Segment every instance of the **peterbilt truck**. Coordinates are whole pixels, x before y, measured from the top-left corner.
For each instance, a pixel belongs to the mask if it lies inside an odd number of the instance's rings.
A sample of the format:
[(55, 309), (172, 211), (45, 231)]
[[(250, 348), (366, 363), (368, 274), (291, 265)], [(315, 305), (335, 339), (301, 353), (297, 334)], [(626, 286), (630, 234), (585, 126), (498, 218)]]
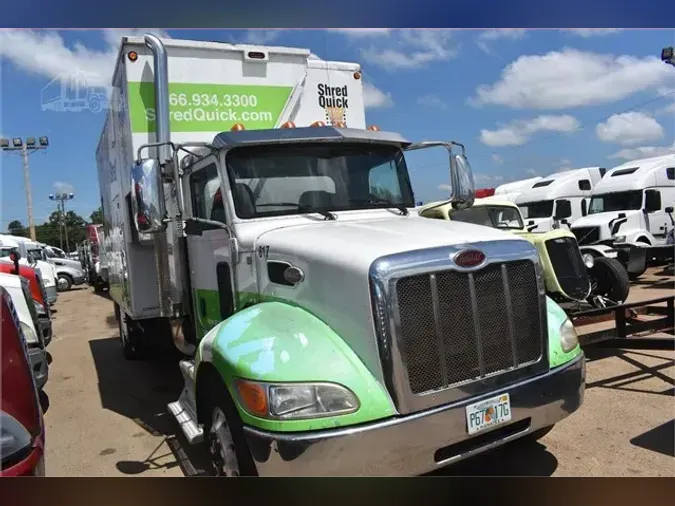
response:
[(97, 153), (104, 216), (103, 239), (122, 351), (128, 359), (147, 358), (160, 340), (171, 342), (186, 356), (179, 366), (184, 379), (183, 392), (168, 407), (190, 443), (204, 444), (210, 452), (214, 474), (228, 476), (419, 475), (520, 438), (538, 438), (582, 405), (585, 381), (584, 359), (574, 327), (562, 309), (546, 296), (538, 254), (529, 242), (501, 231), (464, 223), (427, 220), (412, 212), (415, 201), (404, 156), (408, 151), (430, 148), (447, 149), (453, 204), (462, 209), (473, 202), (473, 177), (463, 146), (452, 141), (412, 143), (397, 134), (366, 126), (360, 65), (316, 60), (304, 49), (161, 39), (149, 34), (143, 38), (123, 38), (113, 79), (116, 101), (108, 114)]

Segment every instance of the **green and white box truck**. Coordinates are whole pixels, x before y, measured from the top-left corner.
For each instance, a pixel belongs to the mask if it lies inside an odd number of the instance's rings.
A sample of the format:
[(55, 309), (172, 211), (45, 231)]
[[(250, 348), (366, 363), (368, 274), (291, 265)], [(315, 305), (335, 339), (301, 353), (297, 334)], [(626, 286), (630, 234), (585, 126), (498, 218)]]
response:
[(574, 328), (561, 309), (546, 297), (537, 252), (529, 242), (493, 229), (462, 223), (423, 219), (413, 212), (414, 198), (406, 163), (406, 152), (432, 147), (447, 149), (453, 201), (460, 209), (473, 203), (473, 176), (462, 145), (452, 142), (411, 143), (399, 135), (366, 126), (360, 65), (316, 60), (304, 49), (162, 39), (150, 35), (122, 40), (114, 76), (113, 106), (107, 117), (97, 154), (105, 223), (105, 255), (124, 355), (131, 360), (146, 355), (150, 340), (171, 340), (187, 357), (179, 364), (186, 384), (180, 398), (168, 406), (190, 442), (208, 445), (217, 475), (413, 475), (423, 473), (522, 437), (538, 437), (582, 405), (585, 380), (584, 358)]

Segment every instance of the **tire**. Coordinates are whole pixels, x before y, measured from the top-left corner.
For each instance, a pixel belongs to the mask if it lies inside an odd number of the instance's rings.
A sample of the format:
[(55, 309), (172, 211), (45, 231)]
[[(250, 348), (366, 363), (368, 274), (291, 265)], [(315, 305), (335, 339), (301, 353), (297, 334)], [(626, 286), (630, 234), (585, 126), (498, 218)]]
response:
[(608, 299), (614, 303), (620, 304), (626, 301), (630, 290), (630, 281), (627, 271), (619, 261), (612, 258), (598, 257), (594, 259), (594, 266), (589, 271), (589, 276), (591, 279), (592, 290), (590, 298), (600, 295)]
[[(206, 406), (205, 420), (203, 425), (204, 429), (204, 444), (211, 457), (212, 468), (210, 473), (214, 476), (236, 477), (241, 476), (258, 476), (254, 461), (243, 432), (243, 425), (232, 400), (226, 388), (222, 383), (214, 384), (210, 389), (210, 398)], [(229, 441), (227, 456), (223, 456), (221, 449), (223, 440)], [(218, 428), (213, 423), (226, 425)], [(223, 428), (227, 434), (223, 437)], [(227, 460), (229, 465), (224, 465)]]
[(57, 280), (57, 287), (58, 291), (63, 292), (67, 292), (72, 288), (73, 282), (72, 278), (67, 274), (59, 274)]
[(139, 332), (130, 318), (120, 310), (119, 306), (115, 303), (115, 315), (119, 314), (118, 322), (118, 326), (120, 334), (120, 341), (123, 355), (126, 360), (139, 360), (147, 358), (146, 350), (139, 339)]

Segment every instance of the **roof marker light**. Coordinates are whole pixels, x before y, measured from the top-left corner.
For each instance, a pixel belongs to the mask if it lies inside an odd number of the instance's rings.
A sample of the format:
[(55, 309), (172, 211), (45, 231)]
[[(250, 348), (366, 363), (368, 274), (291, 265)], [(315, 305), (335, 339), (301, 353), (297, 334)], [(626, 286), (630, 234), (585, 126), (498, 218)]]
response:
[(241, 131), (245, 130), (245, 126), (241, 123), (236, 123), (231, 127), (231, 131)]
[(369, 125), (371, 126), (368, 126), (367, 130), (374, 131), (380, 131), (380, 128), (378, 126), (374, 125)]
[(327, 125), (322, 121), (315, 121), (309, 126), (314, 127), (324, 127)]
[(130, 51), (127, 55), (128, 59), (133, 62), (137, 61), (138, 57), (138, 54), (134, 51)]
[(294, 128), (296, 127), (295, 123), (291, 121), (287, 121), (280, 126), (280, 128)]

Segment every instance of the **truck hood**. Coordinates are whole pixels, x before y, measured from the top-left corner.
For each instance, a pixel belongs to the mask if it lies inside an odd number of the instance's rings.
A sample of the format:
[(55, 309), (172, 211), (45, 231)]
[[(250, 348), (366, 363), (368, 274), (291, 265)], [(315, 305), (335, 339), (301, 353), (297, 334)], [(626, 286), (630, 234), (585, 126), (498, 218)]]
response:
[(514, 235), (500, 230), (458, 222), (422, 218), (412, 212), (408, 217), (385, 218), (365, 221), (338, 221), (307, 224), (274, 229), (260, 234), (256, 241), (256, 247), (270, 247), (270, 252), (286, 253), (303, 257), (307, 260), (337, 262), (357, 266), (366, 272), (374, 260), (383, 256), (408, 251), (463, 244), (469, 245), (485, 241), (506, 240), (513, 240)]
[[(368, 219), (346, 219), (342, 214), (337, 221), (298, 222), (279, 227), (249, 230), (245, 237), (241, 237), (241, 250), (253, 256), (256, 267), (239, 278), (238, 292), (240, 304), (244, 304), (247, 297), (287, 301), (304, 309), (326, 324), (341, 336), (374, 375), (384, 381), (374, 329), (370, 291), (369, 271), (375, 259), (402, 252), (462, 245), (480, 247), (483, 241), (504, 241), (506, 250), (513, 247), (513, 242), (523, 243), (523, 257), (532, 253), (534, 247), (526, 241), (510, 233), (491, 228), (456, 222), (423, 218), (415, 213), (405, 216), (372, 217)], [(293, 286), (285, 286), (283, 278), (279, 279), (279, 270), (274, 271), (274, 261), (298, 267), (303, 274), (300, 282)], [(451, 263), (446, 251), (439, 251), (439, 259)], [(249, 262), (239, 261), (244, 265)]]
[(640, 215), (641, 211), (637, 210), (633, 210), (631, 211), (617, 211), (597, 213), (591, 214), (580, 218), (573, 222), (571, 228), (600, 226), (600, 227), (608, 225), (613, 220), (617, 218), (620, 213), (624, 213), (630, 222), (632, 218)]

